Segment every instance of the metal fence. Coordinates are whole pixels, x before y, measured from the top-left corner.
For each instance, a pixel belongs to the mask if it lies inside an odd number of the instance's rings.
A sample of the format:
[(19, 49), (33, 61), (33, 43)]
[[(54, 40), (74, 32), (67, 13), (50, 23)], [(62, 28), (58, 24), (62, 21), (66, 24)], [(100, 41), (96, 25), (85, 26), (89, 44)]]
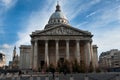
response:
[(0, 80), (120, 80), (120, 74), (119, 73), (115, 74), (109, 74), (103, 73), (105, 74), (65, 74), (67, 75), (61, 74), (55, 74), (55, 76), (54, 76), (51, 74), (26, 74), (22, 75), (14, 74), (8, 74), (4, 75), (6, 74), (1, 74), (0, 76)]

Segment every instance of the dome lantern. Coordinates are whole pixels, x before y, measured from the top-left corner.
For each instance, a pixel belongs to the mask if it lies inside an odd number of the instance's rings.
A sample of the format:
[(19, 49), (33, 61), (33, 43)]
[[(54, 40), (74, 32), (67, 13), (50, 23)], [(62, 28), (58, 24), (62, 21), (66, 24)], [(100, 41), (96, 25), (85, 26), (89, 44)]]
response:
[(60, 8), (60, 6), (58, 2), (57, 4), (56, 9), (56, 13), (57, 11), (61, 11)]

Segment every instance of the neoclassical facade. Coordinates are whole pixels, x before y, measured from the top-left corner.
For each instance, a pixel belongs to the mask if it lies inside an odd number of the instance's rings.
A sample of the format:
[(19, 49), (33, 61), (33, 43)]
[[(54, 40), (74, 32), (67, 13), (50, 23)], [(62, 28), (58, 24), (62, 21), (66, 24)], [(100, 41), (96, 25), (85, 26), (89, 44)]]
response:
[[(30, 68), (35, 69), (33, 70), (38, 70), (38, 68), (43, 66), (46, 63), (48, 67), (51, 64), (57, 65), (58, 60), (68, 60), (70, 62), (76, 59), (80, 64), (80, 61), (84, 61), (87, 67), (88, 65), (89, 67), (90, 62), (94, 62), (95, 62), (93, 58), (96, 57), (97, 59), (97, 52), (96, 52), (97, 48), (93, 47), (95, 48), (94, 51), (95, 53), (93, 53), (92, 38), (93, 35), (90, 32), (81, 30), (73, 27), (70, 25), (69, 24), (67, 19), (63, 14), (60, 9), (60, 8), (59, 4), (57, 4), (55, 12), (52, 14), (49, 20), (47, 25), (45, 26), (44, 30), (38, 30), (34, 32), (32, 32), (31, 36), (30, 34), (31, 38), (31, 47), (32, 51), (30, 55), (31, 55), (30, 62)], [(95, 67), (94, 63), (93, 64), (94, 68)], [(95, 63), (96, 65), (97, 63), (97, 62)], [(93, 55), (96, 54), (95, 56)]]
[(22, 45), (18, 48), (20, 48), (20, 63), (19, 68), (22, 69), (29, 69), (30, 67), (30, 60), (31, 56), (30, 58), (31, 52), (31, 45)]

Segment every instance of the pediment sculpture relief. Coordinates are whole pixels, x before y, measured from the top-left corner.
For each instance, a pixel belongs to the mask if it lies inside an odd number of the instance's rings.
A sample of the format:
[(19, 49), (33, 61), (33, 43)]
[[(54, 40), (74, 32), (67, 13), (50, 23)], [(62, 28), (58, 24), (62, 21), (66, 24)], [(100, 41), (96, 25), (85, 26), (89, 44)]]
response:
[(45, 35), (81, 35), (82, 33), (78, 31), (76, 31), (70, 28), (60, 27), (57, 28), (44, 32), (40, 34)]

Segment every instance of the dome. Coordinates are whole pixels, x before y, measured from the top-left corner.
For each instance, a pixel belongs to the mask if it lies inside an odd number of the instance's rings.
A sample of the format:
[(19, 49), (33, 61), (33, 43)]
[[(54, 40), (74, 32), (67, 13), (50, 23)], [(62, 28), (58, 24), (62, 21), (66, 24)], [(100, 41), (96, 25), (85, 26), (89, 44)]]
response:
[(56, 12), (52, 14), (50, 18), (50, 19), (54, 19), (58, 18), (59, 20), (59, 18), (63, 19), (67, 19), (66, 18), (63, 14), (62, 12)]
[(49, 19), (48, 23), (45, 28), (48, 28), (55, 25), (62, 24), (68, 24), (68, 20), (67, 19), (61, 11), (60, 8), (59, 4), (57, 4), (56, 9), (57, 10), (53, 13)]
[(67, 24), (68, 23), (67, 19), (63, 14), (63, 13), (59, 11), (60, 12), (56, 12), (52, 14), (48, 22), (48, 24), (53, 24), (62, 23)]

